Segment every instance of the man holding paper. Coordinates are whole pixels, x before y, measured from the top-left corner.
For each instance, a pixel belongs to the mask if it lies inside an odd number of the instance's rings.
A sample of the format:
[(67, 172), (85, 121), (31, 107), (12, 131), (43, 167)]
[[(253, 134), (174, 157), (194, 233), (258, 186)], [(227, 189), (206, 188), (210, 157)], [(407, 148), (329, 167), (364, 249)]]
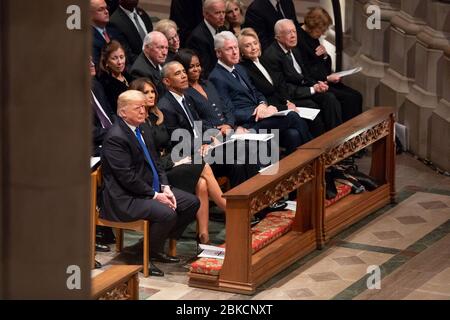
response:
[(325, 48), (319, 41), (320, 37), (324, 35), (333, 21), (326, 10), (320, 7), (314, 7), (308, 12), (305, 18), (304, 23), (298, 32), (299, 39), (297, 47), (299, 48), (301, 55), (306, 67), (313, 78), (317, 81), (326, 81), (329, 87), (329, 92), (333, 93), (342, 106), (342, 120), (344, 122), (354, 117), (362, 112), (362, 95), (357, 91), (345, 85), (341, 81), (341, 77), (358, 72), (362, 68), (356, 68), (348, 72), (336, 73), (332, 73), (332, 61)]
[(279, 110), (274, 105), (268, 105), (267, 100), (254, 86), (248, 76), (244, 68), (239, 65), (239, 50), (237, 38), (230, 31), (224, 31), (214, 36), (214, 41), (218, 62), (210, 75), (209, 80), (214, 83), (221, 97), (232, 106), (233, 112), (235, 117), (236, 125), (240, 125), (246, 128), (251, 128), (257, 131), (264, 129), (270, 130), (275, 129), (280, 131), (280, 144), (286, 148), (286, 153), (288, 154), (294, 151), (297, 147), (311, 139), (307, 124), (296, 112), (289, 113), (284, 117), (270, 117)]
[(302, 60), (301, 55), (297, 47), (297, 32), (294, 23), (288, 19), (281, 19), (275, 25), (275, 41), (264, 52), (262, 59), (268, 67), (274, 74), (282, 76), (284, 78), (289, 96), (294, 99), (308, 103), (319, 109), (327, 131), (334, 128), (342, 123), (342, 115), (340, 103), (332, 93), (328, 92), (329, 88), (327, 83), (314, 80), (309, 73), (309, 69), (305, 65)]

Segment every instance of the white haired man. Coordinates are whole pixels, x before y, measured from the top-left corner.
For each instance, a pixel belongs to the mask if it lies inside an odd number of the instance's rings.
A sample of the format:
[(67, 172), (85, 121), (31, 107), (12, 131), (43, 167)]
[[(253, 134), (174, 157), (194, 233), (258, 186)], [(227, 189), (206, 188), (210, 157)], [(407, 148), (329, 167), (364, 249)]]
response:
[(134, 78), (145, 77), (149, 78), (155, 85), (160, 96), (162, 96), (165, 92), (165, 88), (162, 82), (161, 74), (162, 66), (166, 62), (168, 51), (168, 41), (164, 34), (158, 31), (152, 31), (146, 35), (144, 39), (141, 53), (133, 64), (130, 70), (130, 73)]

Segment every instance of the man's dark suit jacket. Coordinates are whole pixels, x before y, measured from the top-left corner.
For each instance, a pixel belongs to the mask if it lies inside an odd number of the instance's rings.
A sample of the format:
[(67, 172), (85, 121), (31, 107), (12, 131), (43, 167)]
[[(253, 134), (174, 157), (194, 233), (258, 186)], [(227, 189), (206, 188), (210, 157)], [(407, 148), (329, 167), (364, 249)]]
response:
[(292, 52), (295, 58), (302, 70), (302, 74), (300, 74), (295, 70), (291, 61), (287, 57), (280, 45), (275, 41), (265, 50), (262, 57), (262, 61), (269, 71), (277, 77), (281, 77), (285, 79), (288, 96), (297, 99), (308, 98), (312, 97), (310, 87), (316, 83), (308, 73), (308, 70), (302, 62), (301, 55), (297, 48), (292, 49)]
[[(138, 31), (134, 24), (120, 6), (119, 6), (112, 15), (110, 19), (110, 23), (116, 27), (121, 33), (123, 38), (125, 39), (131, 52), (130, 51), (131, 56), (127, 57), (131, 63), (135, 61), (138, 55), (141, 53), (142, 49), (143, 41), (140, 36)], [(137, 7), (136, 9), (137, 13), (143, 21), (146, 28), (148, 32), (152, 32), (153, 28), (151, 20), (147, 13), (141, 8)]]
[(208, 98), (205, 97), (194, 88), (190, 87), (186, 90), (185, 94), (191, 97), (194, 102), (194, 106), (200, 118), (205, 122), (207, 127), (215, 127), (226, 124), (227, 124), (234, 128), (235, 120), (232, 107), (231, 105), (225, 103), (217, 91), (213, 83), (209, 81), (201, 81), (200, 84), (205, 91)]
[(284, 79), (280, 74), (276, 74), (269, 70), (263, 63), (260, 59), (260, 62), (266, 69), (272, 79), (273, 83), (272, 85), (254, 63), (252, 60), (244, 58), (241, 62), (240, 65), (246, 69), (248, 75), (251, 79), (256, 88), (267, 98), (267, 102), (271, 105), (276, 106), (278, 110), (287, 110), (286, 101), (288, 100), (292, 101), (292, 99), (288, 96)]
[[(100, 82), (93, 76), (91, 84), (91, 89), (101, 106), (113, 124), (116, 119), (116, 115), (112, 111), (109, 105), (108, 99)], [(97, 113), (93, 109), (93, 156), (99, 156), (100, 154), (101, 146), (108, 129), (103, 128), (99, 118), (98, 119)], [(96, 102), (91, 101), (91, 105)]]
[(188, 39), (186, 45), (189, 48), (194, 50), (197, 54), (200, 60), (203, 72), (204, 77), (207, 78), (209, 74), (214, 67), (217, 62), (217, 57), (214, 48), (214, 39), (205, 22), (206, 21), (202, 21), (192, 32), (190, 37)]
[[(189, 121), (185, 113), (179, 104), (170, 91), (166, 91), (165, 95), (158, 101), (158, 106), (164, 115), (164, 122), (168, 130), (170, 135), (172, 135), (173, 131), (177, 129), (184, 129), (191, 133), (191, 146), (194, 147), (194, 145), (192, 142), (194, 138), (194, 133)], [(201, 121), (201, 120), (197, 113), (193, 102), (191, 97), (184, 95), (187, 106), (188, 105), (190, 113), (191, 113), (195, 121)], [(204, 131), (211, 128), (206, 126), (205, 122), (202, 122), (202, 128), (197, 129)], [(211, 141), (206, 139), (202, 142), (206, 143), (210, 143)]]
[(245, 82), (249, 90), (248, 90), (227, 70), (219, 64), (217, 64), (210, 75), (209, 79), (215, 86), (218, 92), (227, 105), (228, 104), (232, 106), (236, 122), (236, 124), (247, 128), (249, 127), (248, 123), (252, 122), (254, 109), (263, 101), (267, 101), (264, 95), (257, 90), (252, 83), (243, 67), (239, 65), (235, 65), (236, 69)]
[[(101, 50), (106, 45), (106, 41), (102, 35), (92, 26), (92, 37), (93, 41), (92, 54), (93, 61), (97, 67), (99, 62), (101, 55)], [(119, 41), (124, 48), (127, 58), (130, 53), (130, 49), (126, 41), (121, 34), (120, 31), (110, 24), (105, 27), (107, 33), (111, 40), (115, 40)], [(128, 65), (128, 60), (127, 63)]]
[[(269, 0), (254, 0), (249, 6), (246, 11), (244, 27), (252, 27), (257, 33), (263, 50), (269, 46), (274, 40), (274, 28), (275, 24), (278, 20), (283, 19), (283, 16), (277, 12)], [(296, 11), (292, 0), (281, 0), (280, 4), (287, 19), (292, 19), (297, 28), (300, 27), (296, 17)]]
[[(153, 175), (151, 167), (147, 161), (143, 151), (134, 133), (121, 118), (118, 118), (114, 125), (110, 129), (106, 135), (103, 144), (103, 151), (101, 162), (103, 173), (103, 185), (101, 201), (102, 217), (114, 221), (134, 221), (148, 216), (149, 205), (149, 201), (153, 199), (155, 192), (152, 187)], [(159, 176), (160, 184), (169, 185), (165, 172), (157, 161), (157, 156), (151, 141), (146, 141), (147, 147), (155, 163)]]
[(180, 47), (183, 48), (186, 46), (186, 42), (190, 35), (193, 29), (203, 21), (202, 0), (172, 0), (170, 10), (170, 19), (174, 21), (177, 25), (180, 38)]
[(164, 84), (162, 82), (162, 77), (159, 68), (155, 68), (142, 51), (136, 60), (131, 67), (130, 73), (133, 78), (145, 77), (149, 78), (156, 87), (159, 96), (163, 96), (166, 91)]

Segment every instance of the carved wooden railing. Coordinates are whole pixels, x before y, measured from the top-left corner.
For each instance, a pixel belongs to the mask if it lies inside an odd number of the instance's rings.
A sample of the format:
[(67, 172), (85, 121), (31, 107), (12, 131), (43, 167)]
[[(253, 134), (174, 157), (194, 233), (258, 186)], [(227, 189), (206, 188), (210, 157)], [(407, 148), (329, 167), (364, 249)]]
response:
[[(227, 199), (226, 218), (226, 252), (222, 267), (218, 276), (193, 272), (189, 273), (189, 285), (203, 288), (242, 293), (253, 293), (257, 286), (316, 248), (320, 248), (332, 235), (349, 226), (366, 215), (394, 200), (395, 192), (394, 183), (395, 167), (394, 113), (392, 108), (376, 107), (309, 142), (278, 163), (278, 171), (263, 175), (259, 174), (223, 195)], [(324, 173), (326, 167), (335, 164), (358, 151), (369, 146), (372, 148), (372, 162), (370, 175), (382, 183), (375, 191), (354, 195), (349, 195), (325, 209), (325, 184)], [(252, 250), (252, 236), (250, 226), (251, 219), (254, 214), (294, 190), (297, 190), (297, 209), (291, 231), (282, 236), (255, 253)]]
[[(277, 168), (268, 169), (264, 175), (259, 174), (229, 191), (223, 196), (227, 199), (226, 220), (226, 251), (224, 263), (218, 277), (193, 273), (189, 273), (190, 279), (189, 284), (197, 287), (210, 288), (233, 292), (252, 293), (256, 287), (301, 257), (314, 250), (316, 246), (318, 233), (315, 226), (320, 219), (320, 213), (315, 205), (319, 202), (318, 195), (315, 190), (319, 189), (317, 175), (320, 171), (319, 162), (320, 150), (308, 150), (306, 151), (297, 151), (280, 161)], [(301, 213), (298, 205), (293, 225), (292, 230), (254, 254), (252, 252), (251, 219), (253, 215), (289, 193), (298, 189), (298, 203), (301, 203)]]
[(371, 167), (369, 175), (382, 184), (376, 190), (346, 197), (328, 208), (324, 207), (325, 195), (322, 196), (322, 204), (318, 204), (322, 207), (321, 230), (322, 234), (320, 246), (332, 236), (368, 214), (394, 200), (395, 196), (395, 136), (394, 129), (395, 117), (393, 108), (387, 107), (374, 107), (349, 121), (309, 142), (301, 146), (299, 150), (322, 149), (320, 160), (323, 167), (321, 180), (324, 180), (324, 169), (367, 147), (371, 146)]
[(138, 265), (113, 265), (108, 269), (99, 274), (92, 279), (92, 289), (91, 298), (97, 300), (139, 300), (139, 283), (138, 274), (142, 267)]

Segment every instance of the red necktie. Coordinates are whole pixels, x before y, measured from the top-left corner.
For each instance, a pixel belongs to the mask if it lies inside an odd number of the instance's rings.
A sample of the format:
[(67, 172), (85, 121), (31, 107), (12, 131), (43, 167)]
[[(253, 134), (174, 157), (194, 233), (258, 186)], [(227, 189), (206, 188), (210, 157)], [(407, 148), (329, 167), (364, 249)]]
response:
[(104, 38), (107, 44), (108, 43), (110, 42), (110, 39), (105, 29), (103, 32), (103, 34)]

